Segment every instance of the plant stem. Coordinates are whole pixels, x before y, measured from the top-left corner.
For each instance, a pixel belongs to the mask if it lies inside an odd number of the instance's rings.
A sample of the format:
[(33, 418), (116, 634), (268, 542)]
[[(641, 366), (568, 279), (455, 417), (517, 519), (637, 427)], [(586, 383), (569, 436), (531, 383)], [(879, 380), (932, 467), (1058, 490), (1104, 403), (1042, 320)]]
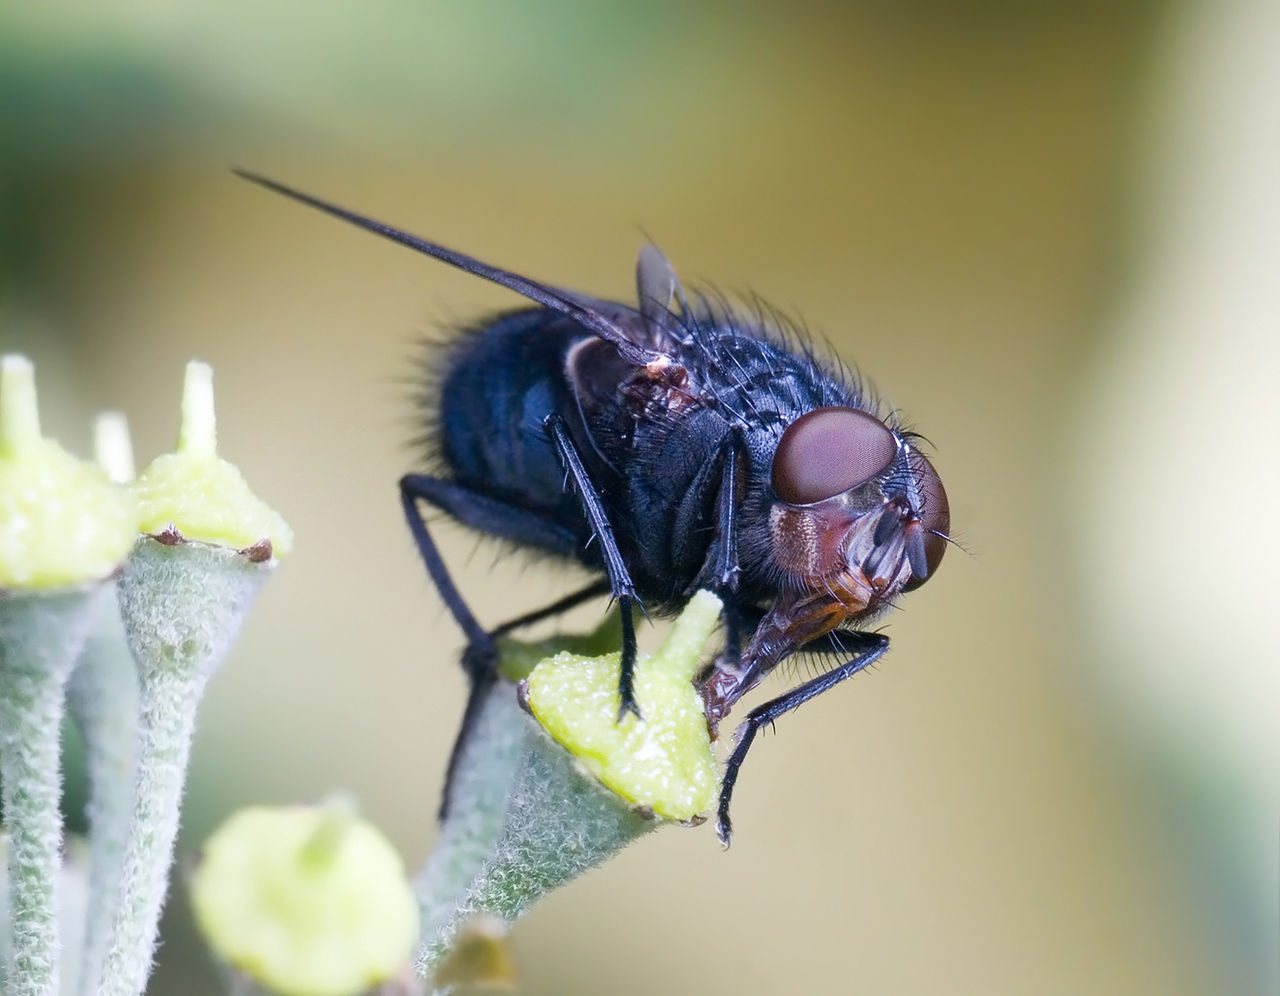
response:
[(422, 939), (426, 944), (452, 916), (474, 878), (489, 857), (500, 832), (512, 778), (518, 762), (526, 717), (517, 703), (515, 686), (502, 680), (489, 692), (468, 742), (464, 744), (453, 783), (448, 818), (443, 822), (435, 849), (414, 882), (414, 890), (420, 904)]
[(65, 685), (93, 617), (88, 588), (47, 594), (0, 595), (0, 799), (7, 827), (11, 953), (5, 976), (8, 996), (53, 996), (57, 993), (60, 940), (57, 916), (57, 883), (60, 875), (62, 828), (59, 804), (61, 791), (60, 741)]
[(133, 815), (122, 864), (111, 939), (98, 992), (102, 996), (134, 996), (144, 990), (150, 971), (161, 909), (165, 900), (174, 845), (178, 829), (181, 800), (194, 732), (197, 708), (206, 683), (204, 675), (167, 675), (158, 675), (142, 683), (139, 712), (138, 761)]
[(432, 935), (425, 937), (416, 959), (415, 974), (428, 979), (443, 959), (462, 925), (477, 915), (492, 914), (510, 925), (546, 894), (607, 860), (631, 842), (663, 824), (661, 820), (641, 816), (627, 802), (579, 770), (575, 759), (528, 716), (522, 716), (522, 735), (518, 761), (506, 803), (503, 821), (490, 855), (447, 917), (434, 921)]
[(137, 737), (138, 693), (136, 670), (124, 638), (113, 584), (99, 592), (95, 624), (68, 686), (68, 708), (85, 741), (90, 792), (86, 808), (90, 830), (89, 897), (80, 970), (83, 991), (93, 992), (99, 981), (109, 923), (117, 904), (120, 870), (133, 808), (134, 764)]
[(149, 977), (179, 822), (181, 800), (199, 703), (206, 685), (233, 644), (260, 585), (270, 573), (270, 563), (256, 563), (235, 550), (198, 543), (165, 544), (146, 536), (139, 540), (117, 587), (126, 636), (139, 672), (139, 726), (133, 813), (120, 873), (119, 894), (108, 937), (99, 996), (140, 996)]

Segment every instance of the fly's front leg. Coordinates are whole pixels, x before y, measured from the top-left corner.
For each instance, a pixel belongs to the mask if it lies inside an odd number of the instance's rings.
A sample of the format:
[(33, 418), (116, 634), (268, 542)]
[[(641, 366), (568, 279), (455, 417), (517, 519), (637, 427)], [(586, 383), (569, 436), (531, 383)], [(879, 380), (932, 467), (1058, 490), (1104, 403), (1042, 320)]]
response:
[(726, 766), (720, 792), (717, 817), (717, 834), (724, 847), (729, 845), (732, 829), (729, 811), (732, 794), (740, 769), (755, 738), (760, 729), (773, 723), (779, 717), (869, 666), (888, 650), (889, 639), (881, 634), (859, 633), (844, 634), (862, 646), (855, 657), (839, 667), (819, 676), (752, 710), (740, 726), (735, 736), (735, 744)]
[(640, 712), (634, 697), (634, 673), (637, 648), (632, 609), (639, 603), (635, 589), (601, 499), (561, 418), (554, 414), (547, 417), (544, 424), (566, 473), (573, 483), (594, 536), (599, 543), (613, 599), (618, 603), (621, 615), (623, 643), (621, 655), (619, 686), (620, 707), (618, 716), (619, 722), (628, 711), (640, 719)]

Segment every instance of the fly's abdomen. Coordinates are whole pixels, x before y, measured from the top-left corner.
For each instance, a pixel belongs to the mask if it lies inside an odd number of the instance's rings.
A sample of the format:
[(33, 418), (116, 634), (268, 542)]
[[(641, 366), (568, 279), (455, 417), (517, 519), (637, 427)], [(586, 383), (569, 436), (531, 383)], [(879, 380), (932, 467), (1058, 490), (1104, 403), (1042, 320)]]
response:
[(579, 325), (543, 308), (507, 314), (479, 331), (468, 334), (457, 346), (439, 396), (441, 454), (456, 481), (486, 495), (559, 519), (568, 499), (563, 486), (563, 472), (542, 423), (553, 412), (565, 414), (572, 401), (564, 382), (564, 356), (570, 342), (587, 334)]

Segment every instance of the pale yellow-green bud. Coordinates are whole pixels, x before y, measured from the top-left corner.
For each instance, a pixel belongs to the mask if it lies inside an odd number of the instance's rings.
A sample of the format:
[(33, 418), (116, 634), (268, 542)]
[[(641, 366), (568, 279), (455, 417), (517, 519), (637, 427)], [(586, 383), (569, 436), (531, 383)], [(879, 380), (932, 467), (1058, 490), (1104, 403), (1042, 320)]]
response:
[(197, 922), (209, 946), (226, 962), (266, 988), (286, 996), (343, 996), (367, 991), (405, 970), (418, 933), (418, 905), (405, 878), (402, 860), (379, 830), (341, 805), (248, 808), (233, 814), (205, 843), (190, 886)]
[(636, 805), (649, 807), (657, 816), (685, 822), (711, 809), (718, 787), (718, 767), (709, 736), (702, 698), (692, 684), (704, 645), (718, 621), (721, 603), (711, 592), (700, 592), (688, 603), (662, 647), (653, 656), (638, 659), (635, 677), (636, 699), (644, 719), (628, 714), (618, 722), (619, 653), (590, 658), (564, 652), (539, 663), (527, 680), (527, 703), (540, 724), (612, 791)]
[(182, 424), (175, 452), (157, 457), (131, 486), (141, 509), (142, 531), (157, 535), (175, 528), (183, 539), (243, 549), (269, 540), (274, 556), (290, 553), (293, 540), (292, 531), (284, 519), (251, 491), (242, 474), (233, 464), (218, 457), (211, 368), (206, 364), (193, 361), (187, 365), (182, 411)]
[(112, 483), (100, 469), (69, 454), (54, 441), (41, 436), (33, 366), (24, 356), (7, 355), (0, 359), (0, 589), (44, 589), (70, 586), (107, 577), (123, 562), (137, 537), (139, 521), (137, 505), (126, 490)]

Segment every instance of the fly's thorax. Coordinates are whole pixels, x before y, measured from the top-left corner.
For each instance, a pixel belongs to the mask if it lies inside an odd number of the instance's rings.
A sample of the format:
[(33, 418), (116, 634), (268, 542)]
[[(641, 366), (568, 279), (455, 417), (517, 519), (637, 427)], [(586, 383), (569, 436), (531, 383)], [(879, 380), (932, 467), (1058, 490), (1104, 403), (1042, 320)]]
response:
[[(635, 540), (635, 561), (631, 565), (638, 584), (664, 596), (674, 607), (687, 598), (691, 590), (714, 585), (714, 557), (708, 557), (716, 537), (717, 502), (723, 478), (724, 453), (730, 432), (721, 418), (708, 408), (688, 406), (680, 415), (659, 420), (645, 419), (635, 421), (632, 443), (627, 453), (626, 503), (619, 520)], [(743, 515), (738, 535), (740, 545), (749, 543), (751, 516)]]

